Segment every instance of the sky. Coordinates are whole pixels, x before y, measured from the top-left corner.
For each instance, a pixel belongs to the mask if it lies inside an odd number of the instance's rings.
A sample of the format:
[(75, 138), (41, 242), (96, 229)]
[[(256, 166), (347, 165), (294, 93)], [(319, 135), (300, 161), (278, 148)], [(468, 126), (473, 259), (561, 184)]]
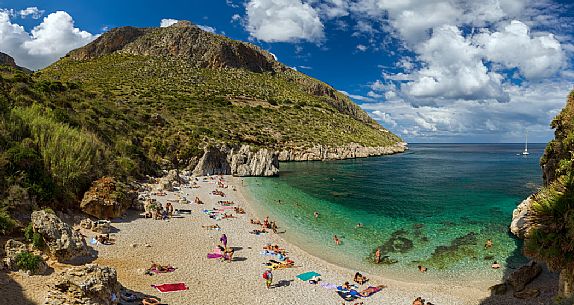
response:
[(523, 142), (526, 132), (530, 142), (548, 142), (554, 135), (549, 123), (563, 106), (574, 82), (574, 1), (528, 0), (228, 0), (138, 1), (0, 0), (0, 51), (13, 56), (17, 64), (36, 70), (50, 65), (71, 50), (87, 44), (109, 29), (128, 25), (142, 27), (168, 26), (177, 20), (188, 20), (208, 31), (255, 44), (272, 53), (283, 63), (301, 72), (323, 81), (349, 96), (382, 125), (409, 142), (463, 142), (476, 143)]

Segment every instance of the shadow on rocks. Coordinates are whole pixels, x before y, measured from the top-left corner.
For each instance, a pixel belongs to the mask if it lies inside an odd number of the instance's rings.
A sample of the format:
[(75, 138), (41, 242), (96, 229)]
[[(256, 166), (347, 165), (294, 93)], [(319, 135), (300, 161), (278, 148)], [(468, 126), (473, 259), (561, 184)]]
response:
[(0, 304), (26, 305), (34, 305), (35, 303), (30, 300), (26, 298), (23, 292), (23, 287), (19, 284), (11, 279), (5, 271), (1, 270), (0, 273)]

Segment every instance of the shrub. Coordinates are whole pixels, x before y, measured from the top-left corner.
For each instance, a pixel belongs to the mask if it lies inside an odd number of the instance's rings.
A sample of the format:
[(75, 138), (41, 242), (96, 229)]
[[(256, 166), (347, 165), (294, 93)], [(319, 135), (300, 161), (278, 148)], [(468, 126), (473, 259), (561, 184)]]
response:
[(42, 235), (38, 233), (33, 231), (32, 223), (31, 223), (24, 229), (24, 233), (25, 239), (29, 242), (31, 242), (35, 249), (43, 249), (45, 245), (44, 239), (43, 239)]
[(0, 234), (8, 234), (12, 232), (16, 225), (16, 223), (5, 210), (0, 210)]
[(16, 265), (20, 270), (25, 270), (34, 272), (34, 271), (38, 270), (39, 266), (42, 261), (41, 257), (32, 253), (26, 251), (20, 253), (15, 257)]

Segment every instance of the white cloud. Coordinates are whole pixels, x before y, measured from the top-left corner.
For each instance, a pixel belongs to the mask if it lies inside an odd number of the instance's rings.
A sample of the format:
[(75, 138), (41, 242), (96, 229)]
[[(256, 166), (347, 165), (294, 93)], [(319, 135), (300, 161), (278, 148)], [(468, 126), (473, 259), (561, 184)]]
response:
[(502, 76), (494, 72), (489, 72), (482, 60), (479, 47), (473, 46), (469, 40), (464, 38), (461, 31), (456, 26), (442, 26), (434, 31), (432, 37), (416, 48), (421, 60), (426, 63), (425, 67), (410, 74), (415, 80), (405, 84), (401, 87), (405, 93), (413, 98), (412, 103), (428, 103), (427, 98), (431, 98), (433, 103), (439, 98), (476, 100), (495, 99), (499, 101), (507, 101), (508, 97), (502, 90)]
[(204, 31), (206, 31), (211, 33), (215, 33), (216, 31), (217, 30), (213, 27), (202, 25), (197, 25), (198, 27)]
[(308, 41), (318, 43), (324, 39), (324, 27), (320, 19), (316, 10), (306, 3), (302, 3), (301, 0), (251, 0), (246, 4), (247, 18), (246, 28), (252, 37), (267, 42), (287, 42)]
[(345, 91), (340, 90), (338, 91), (345, 95), (355, 100), (361, 101), (364, 102), (372, 102), (375, 100), (369, 97), (366, 97), (361, 95), (351, 94)]
[(368, 48), (367, 46), (360, 44), (355, 47), (360, 51), (365, 52)]
[(528, 26), (520, 21), (513, 20), (500, 31), (492, 33), (486, 31), (483, 33), (476, 35), (475, 40), (484, 50), (485, 56), (491, 61), (503, 64), (506, 68), (519, 68), (522, 74), (529, 79), (543, 78), (551, 76), (557, 72), (562, 66), (564, 62), (564, 55), (559, 41), (555, 39), (552, 34), (542, 35), (535, 37), (531, 37)]
[(332, 19), (340, 17), (348, 16), (349, 14), (350, 0), (327, 0), (317, 6), (319, 10), (321, 15), (326, 19)]
[(232, 23), (233, 22), (237, 22), (241, 21), (242, 17), (238, 14), (234, 14), (231, 18)]
[(18, 11), (18, 15), (22, 18), (26, 18), (27, 16), (31, 16), (31, 18), (35, 19), (39, 19), (44, 13), (45, 12), (44, 10), (40, 10), (36, 7), (28, 7), (28, 8)]
[(69, 51), (82, 46), (90, 42), (97, 37), (88, 32), (75, 28), (73, 19), (68, 13), (61, 11), (49, 14), (40, 24), (32, 29), (30, 33), (26, 32), (23, 27), (11, 22), (9, 13), (0, 11), (0, 51), (8, 54), (14, 57), (17, 64), (32, 69), (37, 69), (45, 67), (65, 55)]
[(164, 19), (161, 19), (160, 23), (160, 27), (168, 27), (178, 22), (179, 20), (168, 18)]
[(388, 125), (392, 127), (396, 127), (397, 125), (396, 121), (394, 120), (390, 114), (377, 110), (376, 110), (372, 112), (373, 115), (376, 120), (380, 120), (384, 124)]

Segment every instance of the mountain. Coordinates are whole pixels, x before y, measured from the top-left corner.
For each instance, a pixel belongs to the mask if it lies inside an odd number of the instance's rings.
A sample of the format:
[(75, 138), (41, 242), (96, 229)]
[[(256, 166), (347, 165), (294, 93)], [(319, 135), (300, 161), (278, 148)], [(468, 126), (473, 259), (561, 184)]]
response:
[(27, 69), (16, 65), (14, 58), (13, 59), (10, 55), (0, 52), (0, 66), (6, 66), (21, 70), (22, 71), (31, 72)]
[[(223, 36), (207, 32), (184, 20), (167, 28), (145, 28), (123, 27), (110, 30), (91, 43), (70, 53), (64, 58), (36, 74), (39, 81), (74, 82), (103, 101), (113, 104), (135, 124), (127, 129), (118, 122), (107, 121), (117, 132), (105, 135), (114, 143), (114, 137), (129, 138), (142, 147), (150, 159), (177, 160), (184, 163), (202, 155), (204, 148), (209, 145), (248, 145), (254, 148), (266, 148), (280, 152), (283, 160), (306, 160), (335, 159), (382, 154), (404, 150), (401, 139), (382, 127), (346, 96), (328, 85), (294, 70), (275, 60), (273, 55), (251, 44), (232, 40)], [(78, 114), (96, 134), (101, 126), (97, 109), (93, 109), (94, 115)], [(76, 109), (79, 105), (70, 104), (72, 108)]]
[(563, 297), (572, 297), (574, 292), (574, 174), (574, 90), (569, 95), (566, 105), (550, 124), (555, 130), (555, 138), (548, 143), (540, 163), (543, 171), (544, 185), (539, 191), (531, 196), (521, 204), (520, 213), (515, 211), (515, 218), (514, 223), (522, 223), (525, 241), (525, 253), (537, 259), (545, 261), (551, 270), (560, 271), (559, 294)]

